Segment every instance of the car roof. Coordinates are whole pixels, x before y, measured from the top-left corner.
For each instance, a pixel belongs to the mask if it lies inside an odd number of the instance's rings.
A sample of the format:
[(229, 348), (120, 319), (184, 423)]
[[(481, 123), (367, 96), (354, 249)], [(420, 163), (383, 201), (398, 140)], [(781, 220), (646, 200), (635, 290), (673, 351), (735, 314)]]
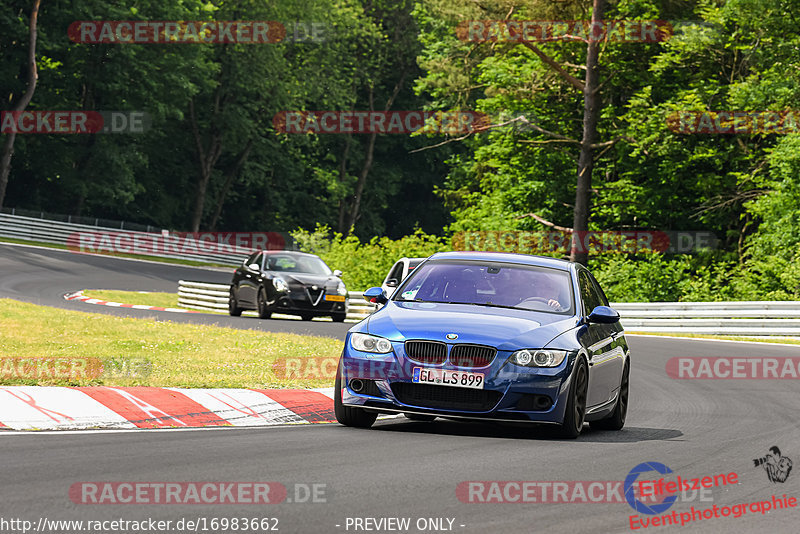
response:
[(298, 251), (280, 250), (262, 250), (262, 252), (268, 255), (278, 254), (287, 255), (302, 256), (313, 257), (317, 258), (318, 256), (308, 253)]
[(454, 252), (441, 252), (433, 254), (430, 258), (438, 260), (445, 259), (450, 259), (512, 263), (551, 268), (566, 271), (568, 271), (573, 262), (566, 260), (544, 256), (540, 256), (514, 253), (467, 251), (456, 251)]

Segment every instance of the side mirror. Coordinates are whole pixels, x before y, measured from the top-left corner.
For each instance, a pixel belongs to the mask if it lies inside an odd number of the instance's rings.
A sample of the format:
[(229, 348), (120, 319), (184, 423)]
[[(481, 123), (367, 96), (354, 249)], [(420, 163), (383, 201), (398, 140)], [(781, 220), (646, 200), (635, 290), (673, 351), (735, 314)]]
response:
[(332, 274), (336, 277), (342, 277), (340, 276), (344, 273), (342, 271), (337, 269), (338, 270), (334, 270)]
[(253, 271), (260, 272), (261, 267), (260, 266), (260, 265), (256, 263), (252, 263), (247, 266), (248, 268), (249, 269)]
[(397, 279), (392, 278), (392, 279), (387, 280), (385, 284), (388, 287), (396, 287), (398, 286), (398, 282)]
[(613, 324), (620, 320), (620, 316), (618, 312), (612, 308), (607, 306), (598, 306), (592, 310), (592, 311), (586, 319), (588, 323)]
[(387, 302), (388, 298), (386, 294), (382, 288), (378, 287), (373, 287), (366, 290), (363, 294), (364, 299), (368, 302), (372, 303), (383, 304)]

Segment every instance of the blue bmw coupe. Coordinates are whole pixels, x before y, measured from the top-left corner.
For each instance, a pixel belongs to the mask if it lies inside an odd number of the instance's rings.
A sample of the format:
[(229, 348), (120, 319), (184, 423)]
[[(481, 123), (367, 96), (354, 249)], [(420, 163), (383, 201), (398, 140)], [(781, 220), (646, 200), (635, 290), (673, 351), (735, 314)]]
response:
[(348, 331), (337, 373), (334, 399), (336, 419), (345, 426), (370, 427), (379, 413), (402, 413), (411, 420), (424, 421), (437, 417), (555, 424), (561, 437), (576, 438), (587, 421), (593, 428), (619, 430), (624, 426), (628, 404), (630, 353), (619, 319), (596, 280), (583, 265), (553, 258), (516, 254), (480, 252), (437, 252), (414, 270), (389, 299), (378, 286), (365, 291), (364, 298), (383, 307)]

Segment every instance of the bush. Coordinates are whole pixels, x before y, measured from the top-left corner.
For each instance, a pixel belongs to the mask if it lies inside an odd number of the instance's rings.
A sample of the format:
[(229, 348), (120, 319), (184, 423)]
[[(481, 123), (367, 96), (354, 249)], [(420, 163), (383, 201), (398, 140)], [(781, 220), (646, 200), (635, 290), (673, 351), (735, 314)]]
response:
[(413, 234), (393, 241), (387, 237), (374, 237), (368, 242), (362, 242), (354, 235), (344, 236), (339, 233), (334, 233), (326, 226), (318, 226), (311, 232), (300, 229), (292, 233), (301, 251), (317, 254), (333, 269), (339, 269), (343, 271), (342, 279), (351, 291), (361, 291), (381, 284), (392, 265), (402, 257), (427, 257), (436, 252), (452, 250), (450, 243), (444, 238), (426, 234), (419, 229)]

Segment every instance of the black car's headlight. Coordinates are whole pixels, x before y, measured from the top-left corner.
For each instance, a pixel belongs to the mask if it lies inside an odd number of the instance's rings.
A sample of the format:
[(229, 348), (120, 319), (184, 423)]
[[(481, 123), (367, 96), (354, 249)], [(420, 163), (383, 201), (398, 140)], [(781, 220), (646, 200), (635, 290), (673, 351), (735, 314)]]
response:
[(337, 286), (337, 290), (336, 291), (338, 295), (342, 295), (343, 296), (347, 295), (347, 290), (345, 285), (343, 282), (339, 282)]
[(388, 353), (392, 351), (392, 345), (388, 339), (361, 333), (352, 333), (350, 339), (350, 344), (352, 348), (359, 351), (383, 354)]
[(567, 351), (562, 350), (544, 349), (524, 349), (513, 352), (509, 361), (520, 366), (533, 367), (556, 367), (561, 364), (567, 355)]
[(279, 277), (275, 277), (272, 281), (274, 287), (276, 291), (281, 292), (285, 292), (289, 290), (287, 282), (283, 278)]

